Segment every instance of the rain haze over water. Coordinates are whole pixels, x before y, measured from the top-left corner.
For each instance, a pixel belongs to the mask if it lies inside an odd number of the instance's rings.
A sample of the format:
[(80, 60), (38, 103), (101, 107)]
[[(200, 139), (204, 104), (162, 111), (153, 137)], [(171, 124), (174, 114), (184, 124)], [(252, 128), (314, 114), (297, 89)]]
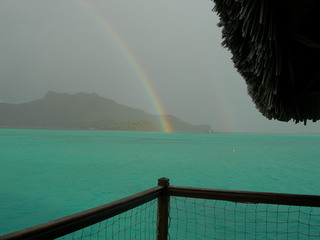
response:
[(222, 132), (281, 133), (320, 133), (320, 128), (317, 123), (308, 122), (307, 126), (268, 120), (258, 112), (247, 93), (245, 82), (233, 66), (230, 53), (221, 46), (221, 30), (216, 26), (219, 20), (216, 13), (212, 12), (213, 2), (209, 0), (104, 0), (71, 0), (61, 1), (17, 0), (15, 1), (5, 0), (0, 2), (0, 27), (1, 31), (0, 48), (1, 53), (0, 66), (0, 102), (20, 103), (42, 98), (49, 89), (61, 93), (94, 92), (103, 97), (111, 98), (120, 103), (128, 106), (142, 109), (151, 113), (157, 113), (150, 95), (150, 86), (154, 90), (157, 100), (166, 113), (172, 114), (192, 124), (209, 124), (214, 131)]

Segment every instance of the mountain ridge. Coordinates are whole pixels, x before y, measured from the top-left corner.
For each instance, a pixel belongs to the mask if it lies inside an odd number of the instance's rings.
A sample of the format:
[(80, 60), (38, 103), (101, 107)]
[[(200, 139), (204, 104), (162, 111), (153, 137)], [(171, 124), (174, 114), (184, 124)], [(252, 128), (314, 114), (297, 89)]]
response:
[[(0, 103), (0, 128), (38, 128), (61, 129), (87, 129), (110, 130), (157, 131), (163, 131), (161, 125), (160, 116), (148, 113), (143, 110), (122, 105), (111, 99), (99, 96), (95, 93), (86, 93), (82, 92), (73, 94), (61, 93), (57, 93), (52, 91), (48, 91), (43, 98), (24, 103), (17, 104), (7, 103)], [(165, 115), (171, 124), (174, 132), (210, 132), (212, 131), (209, 125), (192, 125), (172, 115)]]

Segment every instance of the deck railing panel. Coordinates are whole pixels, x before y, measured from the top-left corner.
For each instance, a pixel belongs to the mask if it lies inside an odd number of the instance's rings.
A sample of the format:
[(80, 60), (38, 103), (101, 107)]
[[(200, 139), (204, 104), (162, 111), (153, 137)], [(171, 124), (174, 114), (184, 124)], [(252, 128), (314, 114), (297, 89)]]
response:
[(0, 240), (46, 240), (54, 239), (86, 227), (129, 210), (145, 203), (149, 201), (157, 198), (164, 188), (163, 186), (158, 186), (142, 192), (119, 200), (102, 206), (69, 216), (53, 221), (39, 225), (9, 234), (0, 237)]
[(145, 240), (156, 239), (157, 225), (157, 198), (148, 202), (126, 211), (122, 213), (106, 219), (102, 221), (58, 238), (58, 240), (94, 240), (111, 239), (124, 240), (128, 239), (133, 240)]
[(268, 239), (303, 239), (316, 240), (320, 239), (320, 208), (316, 207), (311, 207), (287, 205), (252, 203), (199, 198), (170, 196), (170, 218), (169, 233), (170, 239), (180, 240), (191, 239), (203, 240), (208, 239), (226, 239), (230, 240), (247, 239), (259, 239), (263, 240)]
[[(171, 186), (168, 179), (162, 178), (157, 181), (159, 186), (114, 202), (89, 210), (30, 228), (1, 236), (0, 240), (47, 240), (66, 236), (66, 239), (108, 239), (108, 237), (100, 237), (100, 235), (109, 236), (114, 230), (118, 239), (147, 239), (168, 240), (171, 236), (175, 239), (236, 239), (240, 237), (244, 239), (280, 238), (285, 237), (289, 239), (296, 238), (320, 239), (320, 196), (308, 195), (252, 192), (246, 191), (237, 191)], [(150, 219), (143, 219), (143, 215), (148, 215)], [(79, 233), (81, 237), (74, 237)], [(140, 230), (141, 234), (135, 234)], [(122, 221), (125, 226), (121, 227)], [(115, 221), (118, 224), (115, 228)]]

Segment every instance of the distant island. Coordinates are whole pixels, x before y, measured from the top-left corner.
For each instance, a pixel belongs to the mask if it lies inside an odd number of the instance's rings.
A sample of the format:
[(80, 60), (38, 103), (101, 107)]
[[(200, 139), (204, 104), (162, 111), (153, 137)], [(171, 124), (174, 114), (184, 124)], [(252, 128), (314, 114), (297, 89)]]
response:
[[(30, 102), (18, 104), (6, 103), (0, 103), (0, 128), (28, 128), (51, 129), (77, 129), (100, 130), (145, 131), (154, 131), (158, 132), (163, 131), (160, 121), (160, 116), (148, 113), (142, 110), (128, 107), (124, 105), (119, 104), (113, 100), (99, 96), (95, 93), (89, 94), (90, 93), (62, 94), (50, 91), (41, 99)], [(193, 125), (179, 119), (172, 115), (166, 115), (166, 118), (169, 120), (174, 132), (212, 132), (210, 125)]]

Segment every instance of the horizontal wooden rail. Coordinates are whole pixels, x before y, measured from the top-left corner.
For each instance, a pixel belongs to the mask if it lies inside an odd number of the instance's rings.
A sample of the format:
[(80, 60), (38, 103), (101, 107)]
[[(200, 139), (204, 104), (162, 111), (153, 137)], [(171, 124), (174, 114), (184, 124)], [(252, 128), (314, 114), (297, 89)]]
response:
[(122, 213), (129, 210), (155, 199), (161, 194), (164, 189), (164, 186), (158, 186), (142, 192), (141, 192), (105, 205), (72, 215), (56, 220), (19, 231), (12, 233), (6, 235), (0, 236), (0, 240), (47, 240), (54, 239), (81, 229), (99, 222), (106, 219)]
[(175, 196), (195, 198), (210, 199), (230, 201), (234, 202), (251, 203), (263, 203), (267, 204), (290, 205), (303, 206), (316, 207), (320, 207), (320, 196), (310, 195), (291, 194), (273, 193), (254, 192), (244, 191), (239, 191), (221, 190), (202, 188), (181, 187), (173, 186), (168, 186), (167, 190), (169, 196)]

